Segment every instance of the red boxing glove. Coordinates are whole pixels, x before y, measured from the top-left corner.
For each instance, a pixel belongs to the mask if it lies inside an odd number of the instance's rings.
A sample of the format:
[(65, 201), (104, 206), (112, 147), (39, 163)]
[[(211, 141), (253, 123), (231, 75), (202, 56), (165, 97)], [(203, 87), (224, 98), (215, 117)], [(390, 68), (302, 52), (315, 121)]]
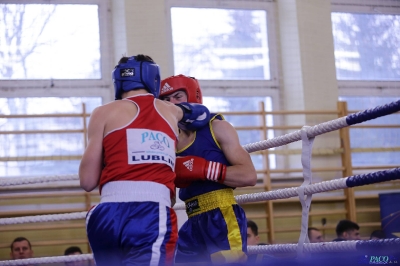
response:
[(225, 179), (226, 173), (226, 165), (216, 162), (208, 161), (203, 158), (195, 156), (186, 156), (182, 157), (177, 157), (176, 159), (175, 174), (176, 172), (175, 186), (182, 188), (189, 186), (191, 182), (196, 181), (204, 181), (208, 180), (216, 182), (223, 183)]

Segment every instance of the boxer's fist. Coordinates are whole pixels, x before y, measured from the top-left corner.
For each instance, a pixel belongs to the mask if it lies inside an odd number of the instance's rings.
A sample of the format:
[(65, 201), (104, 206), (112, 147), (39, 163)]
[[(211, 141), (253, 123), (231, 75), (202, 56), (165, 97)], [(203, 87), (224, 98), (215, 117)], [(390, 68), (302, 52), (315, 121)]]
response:
[(208, 109), (208, 108), (201, 104), (183, 102), (175, 105), (181, 108), (183, 112), (183, 116), (179, 123), (179, 128), (183, 129), (184, 130), (189, 130), (194, 131), (198, 129), (207, 125), (210, 120), (210, 113)]
[(182, 157), (176, 157), (175, 171), (176, 175), (175, 183), (177, 187), (187, 187), (191, 182), (196, 181), (204, 181), (208, 180), (216, 182), (223, 183), (225, 179), (226, 173), (226, 165), (216, 162), (208, 161), (203, 158), (195, 156), (186, 156)]

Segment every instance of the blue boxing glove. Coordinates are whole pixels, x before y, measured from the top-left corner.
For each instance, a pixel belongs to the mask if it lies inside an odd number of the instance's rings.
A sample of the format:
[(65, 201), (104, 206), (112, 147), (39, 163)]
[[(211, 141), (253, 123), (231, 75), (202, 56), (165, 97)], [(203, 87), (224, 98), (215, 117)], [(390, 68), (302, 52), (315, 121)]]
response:
[(195, 131), (207, 125), (211, 118), (210, 115), (208, 108), (201, 104), (195, 103), (191, 103), (183, 102), (175, 105), (179, 106), (182, 109), (183, 113), (183, 117), (180, 121), (178, 125), (180, 129), (185, 130)]

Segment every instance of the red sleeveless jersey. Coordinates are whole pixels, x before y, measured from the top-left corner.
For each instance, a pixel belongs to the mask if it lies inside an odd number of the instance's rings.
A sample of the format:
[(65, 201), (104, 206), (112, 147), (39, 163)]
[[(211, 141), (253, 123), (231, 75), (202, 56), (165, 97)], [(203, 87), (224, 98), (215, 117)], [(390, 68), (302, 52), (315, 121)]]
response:
[(177, 136), (171, 126), (158, 111), (155, 106), (155, 97), (151, 94), (145, 94), (123, 99), (130, 101), (138, 106), (138, 113), (129, 124), (121, 128), (116, 129), (108, 133), (103, 139), (104, 165), (100, 180), (100, 190), (105, 183), (113, 181), (151, 181), (163, 184), (169, 188), (171, 192), (171, 197), (174, 196), (175, 190), (174, 182), (175, 176), (174, 170), (176, 157), (175, 152)]

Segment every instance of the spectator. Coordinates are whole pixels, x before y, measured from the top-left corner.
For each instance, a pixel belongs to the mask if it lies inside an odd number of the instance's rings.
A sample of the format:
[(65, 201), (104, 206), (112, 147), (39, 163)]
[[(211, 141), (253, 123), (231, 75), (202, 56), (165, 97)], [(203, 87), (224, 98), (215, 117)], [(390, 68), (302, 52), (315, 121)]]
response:
[(10, 256), (12, 260), (21, 259), (33, 258), (33, 252), (30, 241), (27, 238), (23, 237), (18, 237), (13, 240), (13, 241), (10, 246), (11, 250)]
[(385, 239), (386, 237), (386, 235), (383, 230), (376, 230), (372, 232), (370, 236), (370, 240), (377, 239)]
[(358, 224), (349, 220), (342, 220), (337, 224), (336, 229), (337, 238), (332, 241), (339, 241), (356, 240), (360, 240), (359, 228)]
[(324, 242), (323, 236), (320, 230), (314, 227), (309, 227), (308, 230), (308, 236), (310, 243), (315, 243)]
[(82, 250), (78, 247), (76, 246), (72, 246), (68, 248), (67, 248), (64, 253), (65, 256), (70, 255), (78, 255), (83, 254)]
[[(79, 255), (83, 254), (82, 250), (78, 247), (76, 246), (72, 246), (68, 248), (67, 248), (64, 253), (65, 256), (74, 255)], [(83, 266), (87, 265), (86, 261), (75, 261), (73, 262), (65, 262), (65, 265), (68, 266)]]
[(251, 220), (247, 220), (247, 245), (258, 245), (259, 243), (258, 227), (256, 223), (255, 222)]
[[(251, 220), (247, 220), (247, 245), (267, 245), (267, 244), (259, 242), (258, 228), (257, 224), (253, 221)], [(253, 255), (248, 255), (247, 261), (247, 265), (260, 265), (267, 262), (270, 263), (272, 258), (272, 257), (269, 256), (264, 254), (251, 254)]]

